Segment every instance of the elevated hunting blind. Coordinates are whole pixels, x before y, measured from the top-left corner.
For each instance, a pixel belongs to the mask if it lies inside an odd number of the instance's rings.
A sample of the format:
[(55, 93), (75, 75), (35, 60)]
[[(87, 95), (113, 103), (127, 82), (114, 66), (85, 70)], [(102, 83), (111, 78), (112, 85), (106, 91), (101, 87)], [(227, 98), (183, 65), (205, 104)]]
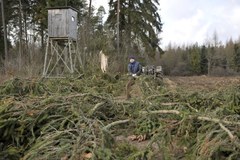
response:
[(82, 64), (81, 58), (78, 52), (77, 41), (77, 11), (71, 7), (59, 7), (57, 8), (48, 8), (48, 36), (45, 56), (43, 72), (43, 77), (58, 76), (63, 76), (67, 73), (73, 73), (76, 69), (76, 63), (79, 62)]
[(70, 7), (62, 7), (60, 8), (49, 8), (48, 11), (48, 34), (50, 38), (71, 38), (75, 40), (77, 39), (77, 11), (74, 9)]

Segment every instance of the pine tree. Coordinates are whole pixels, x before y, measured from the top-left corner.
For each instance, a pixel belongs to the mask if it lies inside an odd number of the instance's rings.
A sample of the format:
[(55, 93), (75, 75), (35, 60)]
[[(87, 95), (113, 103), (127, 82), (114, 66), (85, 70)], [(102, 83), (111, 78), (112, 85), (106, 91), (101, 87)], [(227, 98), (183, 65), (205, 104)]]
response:
[(208, 66), (207, 53), (207, 49), (205, 45), (204, 44), (201, 48), (200, 57), (200, 70), (201, 74), (207, 74), (208, 70)]
[(233, 65), (234, 67), (233, 59), (234, 55), (233, 57), (234, 53), (234, 43), (232, 39), (232, 37), (230, 40), (226, 42), (225, 50), (224, 50), (227, 60), (227, 68), (230, 69), (234, 69)]
[(239, 44), (235, 44), (234, 46), (234, 50), (233, 61), (235, 71), (240, 72), (240, 49)]
[(201, 60), (199, 47), (197, 45), (193, 45), (191, 49), (190, 50), (189, 55), (189, 59), (192, 73), (196, 74), (200, 74), (201, 70)]

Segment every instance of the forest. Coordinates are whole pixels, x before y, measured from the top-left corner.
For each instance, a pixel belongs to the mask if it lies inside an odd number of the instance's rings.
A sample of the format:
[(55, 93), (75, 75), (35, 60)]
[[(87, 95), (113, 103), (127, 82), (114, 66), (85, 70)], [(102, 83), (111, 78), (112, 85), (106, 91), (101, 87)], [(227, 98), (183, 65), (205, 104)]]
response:
[[(0, 160), (113, 160), (163, 160), (167, 159), (192, 160), (239, 160), (240, 154), (240, 40), (234, 41), (230, 38), (226, 43), (220, 42), (216, 31), (213, 36), (202, 45), (198, 43), (178, 46), (170, 43), (166, 48), (161, 48), (161, 36), (163, 23), (161, 19), (161, 2), (157, 0), (108, 0), (109, 10), (107, 14), (104, 7), (94, 8), (91, 0), (1, 0), (0, 65)], [(59, 77), (43, 77), (44, 60), (48, 41), (48, 8), (65, 7), (73, 7), (78, 12), (77, 35), (77, 51), (82, 58), (80, 63), (74, 67), (77, 72), (64, 74)], [(129, 84), (134, 78), (126, 74), (129, 55), (134, 56), (144, 66), (162, 66), (164, 73), (160, 76), (143, 74), (136, 78), (129, 88)], [(103, 73), (100, 68), (99, 52), (109, 57), (107, 72)]]
[[(121, 1), (120, 5), (121, 11), (119, 14), (119, 23), (117, 23), (116, 13), (117, 11), (116, 5), (118, 1), (109, 1), (110, 10), (106, 22), (103, 21), (104, 14), (107, 14), (102, 6), (96, 9), (91, 5), (91, 1), (87, 3), (85, 0), (79, 1), (68, 1), (64, 0), (60, 1), (34, 1), (6, 1), (4, 4), (5, 12), (5, 21), (7, 33), (7, 43), (8, 53), (4, 55), (4, 44), (3, 27), (1, 33), (1, 64), (9, 71), (18, 73), (38, 75), (43, 66), (43, 60), (47, 38), (47, 8), (59, 6), (67, 6), (74, 7), (78, 12), (78, 44), (79, 52), (83, 53), (86, 66), (90, 59), (94, 59), (101, 49), (107, 54), (116, 57), (121, 61), (127, 58), (129, 54), (135, 55), (148, 56), (152, 56), (157, 52), (163, 52), (159, 46), (159, 40), (158, 36), (161, 31), (161, 25), (162, 27), (160, 16), (157, 11), (158, 1), (148, 2), (144, 2), (144, 5), (137, 1), (131, 1), (127, 2)], [(119, 64), (119, 68), (115, 66), (116, 70), (123, 71), (120, 66), (124, 64)], [(118, 42), (117, 44), (117, 37), (116, 24), (118, 24)], [(114, 63), (114, 59), (110, 62)], [(145, 13), (140, 15), (141, 12)]]
[(20, 74), (32, 76), (39, 75), (43, 67), (43, 60), (47, 39), (47, 8), (59, 6), (74, 6), (78, 11), (78, 42), (79, 50), (85, 57), (85, 65), (89, 64), (87, 60), (96, 58), (97, 53), (102, 50), (107, 54), (116, 57), (109, 62), (113, 64), (112, 70), (123, 73), (127, 70), (124, 66), (129, 55), (136, 55), (143, 65), (163, 65), (165, 75), (180, 75), (184, 76), (197, 75), (218, 75), (222, 76), (233, 75), (239, 75), (240, 67), (240, 58), (239, 41), (234, 41), (230, 39), (224, 44), (219, 40), (216, 31), (212, 36), (204, 45), (192, 44), (177, 46), (170, 43), (164, 50), (160, 47), (162, 27), (160, 12), (157, 12), (161, 6), (158, 1), (144, 2), (144, 6), (139, 0), (126, 2), (120, 0), (119, 29), (117, 33), (117, 1), (109, 0), (110, 13), (106, 13), (104, 7), (94, 8), (91, 1), (89, 2), (85, 0), (77, 1), (71, 0), (50, 1), (26, 0), (24, 1), (4, 1), (5, 20), (6, 38), (6, 52), (4, 49), (4, 27), (1, 19), (0, 55), (1, 73), (4, 74), (4, 69), (11, 74)]

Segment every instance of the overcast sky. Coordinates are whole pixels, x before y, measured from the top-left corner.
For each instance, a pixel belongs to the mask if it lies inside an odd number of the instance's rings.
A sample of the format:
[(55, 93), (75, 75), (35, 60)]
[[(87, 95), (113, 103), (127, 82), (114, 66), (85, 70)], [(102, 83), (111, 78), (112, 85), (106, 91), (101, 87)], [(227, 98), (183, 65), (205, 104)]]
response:
[[(213, 33), (216, 32), (220, 41), (224, 44), (228, 40), (231, 38), (234, 40), (238, 40), (240, 33), (240, 0), (160, 0), (160, 7), (159, 11), (163, 25), (163, 31), (161, 34), (162, 41), (161, 42), (161, 46), (163, 47), (167, 46), (170, 42), (177, 45), (187, 44), (191, 44), (197, 42), (201, 45), (213, 37)], [(108, 13), (108, 0), (93, 0), (93, 4), (96, 8), (102, 4), (105, 8)]]

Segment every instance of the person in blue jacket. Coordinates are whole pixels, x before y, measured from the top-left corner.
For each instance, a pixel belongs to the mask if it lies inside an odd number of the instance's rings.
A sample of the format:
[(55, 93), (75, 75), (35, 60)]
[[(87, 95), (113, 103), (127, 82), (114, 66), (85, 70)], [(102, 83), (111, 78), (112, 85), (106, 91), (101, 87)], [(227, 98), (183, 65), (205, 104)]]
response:
[(136, 61), (134, 57), (132, 56), (130, 56), (129, 59), (130, 63), (128, 65), (128, 74), (132, 75), (133, 77), (138, 76), (140, 75), (142, 71), (142, 67), (140, 63)]

